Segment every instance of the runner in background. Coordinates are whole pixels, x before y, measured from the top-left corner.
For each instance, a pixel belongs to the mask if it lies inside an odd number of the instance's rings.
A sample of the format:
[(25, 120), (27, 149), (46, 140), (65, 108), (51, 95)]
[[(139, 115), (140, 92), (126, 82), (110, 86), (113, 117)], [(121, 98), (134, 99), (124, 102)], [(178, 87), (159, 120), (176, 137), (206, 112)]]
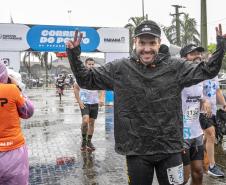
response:
[(58, 94), (60, 98), (60, 102), (62, 98), (62, 96), (64, 93), (65, 79), (63, 75), (59, 75), (59, 76), (56, 81), (56, 89)]
[[(98, 107), (104, 105), (104, 91), (93, 90), (89, 90), (85, 89), (79, 87), (77, 83), (74, 83), (74, 91), (75, 97), (80, 106), (82, 117), (82, 123), (81, 128), (82, 138), (81, 151), (86, 151), (84, 150), (92, 151), (96, 149), (91, 141), (93, 136), (94, 130), (94, 125), (96, 118), (97, 120), (98, 112)], [(95, 64), (95, 62), (93, 58), (87, 58), (84, 64), (87, 69), (91, 69)]]
[(207, 173), (216, 177), (222, 177), (224, 176), (224, 172), (216, 165), (215, 160), (214, 151), (216, 138), (215, 131), (215, 126), (213, 125), (217, 125), (216, 120), (217, 104), (221, 105), (223, 110), (226, 111), (226, 104), (225, 99), (219, 85), (218, 77), (217, 76), (214, 78), (209, 80), (205, 80), (203, 83), (203, 88), (204, 98), (208, 100), (211, 104), (212, 111), (212, 115), (209, 119), (203, 114), (200, 115), (200, 123), (202, 128), (204, 132), (204, 138), (205, 148), (209, 164), (207, 171)]
[[(203, 161), (204, 157), (203, 136), (203, 131), (200, 125), (199, 118), (200, 113), (202, 112), (206, 115), (211, 116), (211, 108), (209, 102), (203, 98), (203, 82), (199, 82), (201, 83), (188, 87), (184, 88), (181, 94), (182, 96), (183, 123), (184, 148), (182, 153), (182, 157), (184, 168), (184, 183), (185, 185), (188, 181), (191, 174), (191, 184), (200, 185), (202, 184), (203, 176)], [(182, 48), (180, 52), (181, 58), (192, 62), (198, 64), (202, 61), (202, 53), (204, 49), (193, 44), (189, 44)]]

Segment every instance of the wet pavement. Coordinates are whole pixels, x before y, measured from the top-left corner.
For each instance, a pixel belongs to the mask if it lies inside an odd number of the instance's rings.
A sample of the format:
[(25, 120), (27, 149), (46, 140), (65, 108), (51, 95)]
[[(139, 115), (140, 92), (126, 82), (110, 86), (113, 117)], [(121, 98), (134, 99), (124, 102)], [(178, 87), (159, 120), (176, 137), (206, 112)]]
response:
[[(100, 109), (98, 117), (95, 124), (95, 132), (93, 138), (93, 143), (96, 147), (95, 151), (91, 153), (80, 151), (80, 146), (81, 136), (80, 132), (81, 118), (79, 107), (75, 100), (72, 90), (66, 90), (61, 103), (56, 93), (55, 89), (30, 89), (25, 92), (32, 100), (35, 106), (35, 113), (33, 117), (28, 120), (23, 120), (22, 122), (24, 135), (25, 135), (29, 152), (30, 174), (30, 185), (126, 185), (127, 183), (126, 168), (125, 157), (114, 152), (113, 113), (113, 108), (110, 106), (106, 106)], [(226, 155), (223, 149), (224, 147), (226, 151), (226, 145), (216, 147), (217, 151), (216, 160), (222, 167), (226, 174)], [(218, 179), (204, 175), (204, 184), (209, 185), (226, 185), (226, 178), (218, 178)], [(155, 177), (153, 185), (158, 185)]]

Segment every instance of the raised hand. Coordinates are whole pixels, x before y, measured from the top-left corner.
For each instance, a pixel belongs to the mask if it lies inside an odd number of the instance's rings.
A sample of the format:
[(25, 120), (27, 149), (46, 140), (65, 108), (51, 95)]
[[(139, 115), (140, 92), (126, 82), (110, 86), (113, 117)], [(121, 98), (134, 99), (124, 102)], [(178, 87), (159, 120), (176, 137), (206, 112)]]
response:
[(66, 42), (66, 46), (67, 48), (72, 49), (79, 46), (81, 42), (83, 35), (82, 33), (77, 30), (76, 29), (74, 36), (74, 40), (72, 40), (74, 41), (70, 40)]
[(222, 34), (222, 27), (220, 23), (218, 26), (218, 27), (215, 28), (216, 32), (216, 35), (221, 37), (226, 38), (226, 34)]

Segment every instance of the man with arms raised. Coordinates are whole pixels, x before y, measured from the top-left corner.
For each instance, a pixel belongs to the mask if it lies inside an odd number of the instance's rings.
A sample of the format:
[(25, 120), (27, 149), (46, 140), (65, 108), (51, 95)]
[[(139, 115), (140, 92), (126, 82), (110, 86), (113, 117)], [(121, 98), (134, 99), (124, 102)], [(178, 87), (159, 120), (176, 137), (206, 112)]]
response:
[(152, 184), (154, 171), (155, 170), (160, 185), (179, 184), (183, 184), (183, 168), (181, 156), (181, 152), (183, 148), (183, 131), (181, 100), (181, 92), (183, 88), (196, 84), (206, 79), (212, 78), (216, 76), (220, 69), (225, 50), (226, 35), (222, 36), (221, 26), (216, 29), (218, 38), (217, 49), (207, 63), (196, 64), (182, 59), (173, 59), (168, 54), (159, 53), (161, 32), (160, 27), (153, 21), (146, 20), (135, 28), (134, 37), (134, 41), (135, 49), (130, 58), (108, 63), (100, 67), (89, 69), (87, 70), (80, 59), (80, 43), (82, 39), (82, 34), (76, 30), (74, 40), (67, 42), (67, 53), (72, 70), (80, 87), (92, 90), (114, 90), (114, 122), (115, 148), (116, 152), (126, 156), (129, 180), (129, 185), (148, 185)]

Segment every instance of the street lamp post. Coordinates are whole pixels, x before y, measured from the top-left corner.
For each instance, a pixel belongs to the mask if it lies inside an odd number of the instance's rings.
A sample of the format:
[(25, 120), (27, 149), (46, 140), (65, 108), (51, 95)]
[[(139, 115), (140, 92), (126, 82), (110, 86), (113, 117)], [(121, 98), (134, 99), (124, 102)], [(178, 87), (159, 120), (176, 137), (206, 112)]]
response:
[(181, 14), (185, 14), (183, 12), (179, 12), (179, 8), (186, 8), (183, 6), (177, 5), (173, 5), (171, 6), (175, 7), (175, 14), (169, 14), (172, 16), (176, 16), (176, 42), (178, 46), (181, 46), (180, 29), (180, 22), (179, 17)]
[(144, 0), (142, 0), (142, 11), (143, 21), (145, 19), (144, 10)]
[(206, 0), (201, 0), (201, 46), (205, 48), (206, 51), (207, 49), (208, 42), (207, 33), (207, 15), (206, 4)]

